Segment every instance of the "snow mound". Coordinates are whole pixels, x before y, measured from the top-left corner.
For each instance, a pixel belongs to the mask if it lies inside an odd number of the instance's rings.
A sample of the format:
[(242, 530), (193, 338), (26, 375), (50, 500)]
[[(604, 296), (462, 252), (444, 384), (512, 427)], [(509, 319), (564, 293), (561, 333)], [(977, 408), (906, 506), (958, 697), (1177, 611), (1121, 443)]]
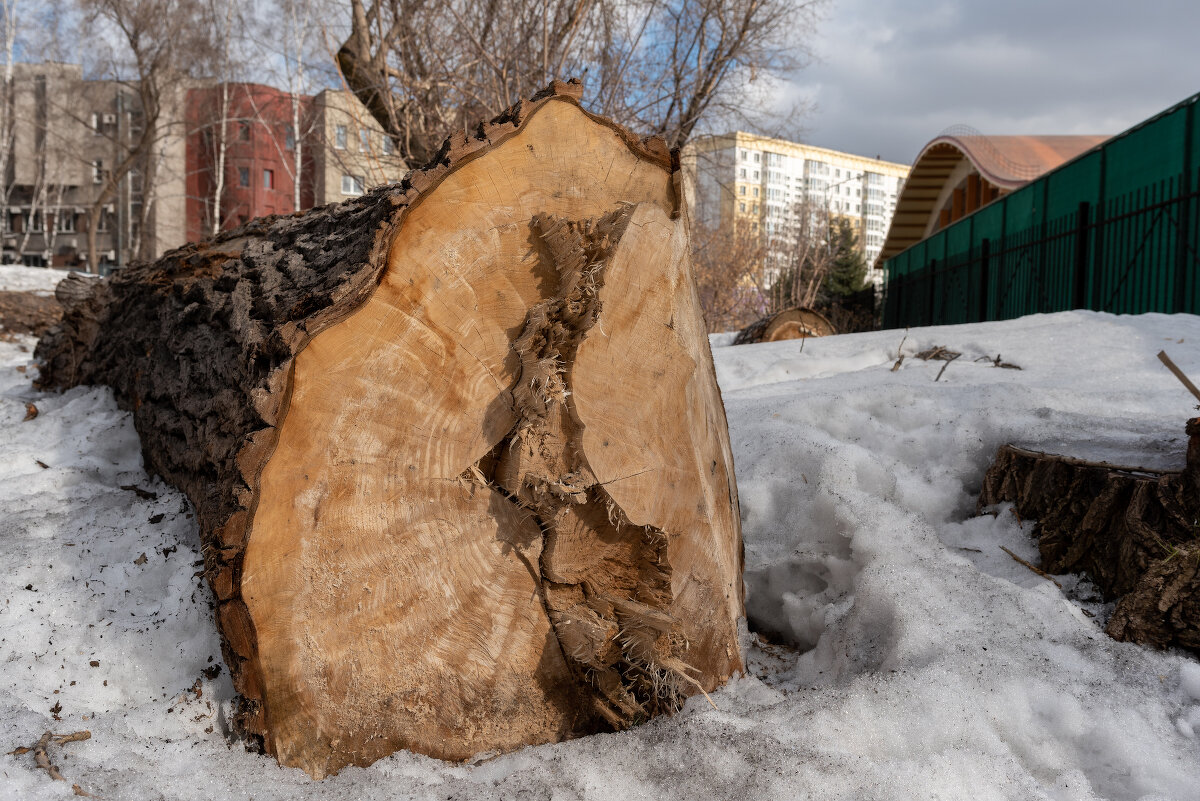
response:
[[(70, 271), (52, 268), (29, 267), (20, 265), (0, 265), (0, 291), (29, 292), (36, 295), (48, 297), (53, 296), (54, 290), (58, 283), (67, 276)], [(79, 274), (89, 277), (85, 272)]]
[[(1029, 526), (1000, 508), (996, 516), (972, 516), (983, 472), (999, 444), (1016, 441), (1170, 460), (1181, 454), (1193, 401), (1153, 356), (1164, 347), (1185, 372), (1200, 376), (1200, 317), (1069, 312), (995, 323), (907, 331), (900, 368), (893, 370), (904, 332), (894, 331), (735, 347), (712, 343), (733, 440), (746, 543), (749, 674), (712, 696), (718, 710), (692, 698), (681, 712), (630, 731), (539, 747), (460, 766), (403, 752), (318, 783), (228, 741), (223, 733), (232, 687), (212, 669), (220, 660), (207, 591), (198, 583), (199, 547), (194, 523), (180, 494), (145, 475), (131, 421), (100, 388), (47, 396), (30, 389), (29, 340), (0, 344), (0, 421), (10, 445), (0, 468), (0, 556), (9, 568), (0, 579), (0, 752), (31, 744), (45, 731), (91, 730), (92, 738), (50, 752), (68, 782), (54, 782), (26, 756), (1, 756), (0, 798), (73, 798), (70, 782), (106, 799), (370, 799), (397, 798), (696, 799), (1200, 799), (1200, 664), (1192, 657), (1113, 642), (1101, 630), (1108, 608), (1078, 576), (1060, 577), (1063, 590), (1011, 559), (1000, 546), (1036, 562)], [(922, 362), (913, 355), (936, 344), (964, 353), (935, 381), (945, 362)], [(1022, 370), (991, 367), (997, 354)], [(27, 401), (37, 404), (39, 416), (24, 422)]]

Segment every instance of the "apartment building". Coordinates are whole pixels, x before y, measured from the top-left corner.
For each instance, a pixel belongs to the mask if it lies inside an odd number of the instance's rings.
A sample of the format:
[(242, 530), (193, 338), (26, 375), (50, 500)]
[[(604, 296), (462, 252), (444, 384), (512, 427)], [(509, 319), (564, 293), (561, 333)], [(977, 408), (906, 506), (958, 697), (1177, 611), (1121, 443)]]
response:
[(187, 191), (187, 237), (190, 242), (239, 226), (256, 217), (274, 214), (285, 214), (314, 206), (314, 153), (303, 145), (311, 123), (313, 105), (311, 96), (294, 96), (277, 88), (255, 83), (226, 83), (194, 87), (188, 92)]
[(396, 150), (394, 141), (384, 133), (364, 106), (350, 91), (324, 90), (313, 98), (312, 140), (317, 156), (314, 173), (314, 192), (317, 205), (344, 201), (374, 186), (400, 181), (407, 171), (407, 166)]
[(262, 84), (230, 83), (193, 88), (189, 93), (188, 182), (188, 239), (193, 240), (241, 225), (252, 218), (274, 214), (286, 214), (359, 195), (373, 186), (400, 180), (408, 169), (392, 142), (351, 92), (326, 90), (315, 96), (296, 96)]
[[(96, 204), (145, 125), (134, 90), (121, 82), (84, 79), (81, 65), (46, 62), (14, 65), (13, 94), (8, 106), (11, 134), (4, 164), (0, 194), (0, 244), (3, 260), (37, 266), (78, 267), (86, 264), (88, 223), (95, 208), (100, 208), (96, 226), (99, 269), (105, 272), (140, 258), (156, 258), (170, 249), (264, 215), (288, 213), (357, 196), (373, 186), (400, 180), (408, 169), (390, 140), (351, 92), (330, 90), (311, 96), (294, 96), (270, 86), (180, 79), (172, 84), (153, 138), (153, 147), (112, 187), (101, 208)], [(5, 120), (0, 110), (0, 133)]]
[(909, 166), (739, 131), (732, 133), (698, 138), (689, 148), (687, 159), (695, 173), (692, 208), (696, 219), (709, 226), (731, 226), (742, 220), (765, 235), (780, 250), (803, 229), (803, 215), (848, 219), (860, 235), (860, 244), (869, 263), (873, 263), (881, 251), (898, 196), (909, 171)]
[[(124, 159), (144, 123), (134, 93), (120, 81), (84, 80), (81, 65), (47, 62), (15, 65), (7, 125), (12, 126), (6, 154), (0, 194), (0, 242), (4, 260), (38, 266), (79, 266), (86, 258), (88, 221), (115, 164)], [(102, 266), (124, 265), (138, 253), (154, 256), (185, 242), (182, 126), (174, 121), (181, 110), (182, 95), (176, 93), (164, 98), (165, 118), (154, 136), (154, 149), (120, 180), (97, 217), (97, 243)]]

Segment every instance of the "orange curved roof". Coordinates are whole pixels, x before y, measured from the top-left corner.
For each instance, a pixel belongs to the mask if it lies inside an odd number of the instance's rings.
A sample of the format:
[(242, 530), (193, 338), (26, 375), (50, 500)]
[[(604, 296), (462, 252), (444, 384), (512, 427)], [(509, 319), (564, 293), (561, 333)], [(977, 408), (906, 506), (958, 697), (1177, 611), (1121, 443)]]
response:
[(1105, 135), (1031, 136), (986, 136), (965, 128), (945, 132), (927, 144), (917, 158), (898, 199), (891, 225), (877, 265), (924, 239), (932, 219), (939, 213), (950, 180), (974, 172), (1002, 194), (1007, 194), (1111, 138)]

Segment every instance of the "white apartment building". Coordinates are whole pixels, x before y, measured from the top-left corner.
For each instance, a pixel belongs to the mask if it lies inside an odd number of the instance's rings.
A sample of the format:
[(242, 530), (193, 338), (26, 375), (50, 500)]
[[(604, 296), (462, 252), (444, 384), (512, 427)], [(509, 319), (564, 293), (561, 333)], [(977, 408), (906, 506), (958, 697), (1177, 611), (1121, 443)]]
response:
[(774, 241), (783, 243), (798, 230), (803, 212), (846, 218), (854, 225), (869, 265), (880, 253), (900, 191), (909, 171), (909, 166), (778, 139), (767, 138), (739, 131), (717, 136), (700, 137), (691, 144), (686, 159), (695, 171), (692, 206), (696, 219), (709, 226), (730, 226), (743, 219)]

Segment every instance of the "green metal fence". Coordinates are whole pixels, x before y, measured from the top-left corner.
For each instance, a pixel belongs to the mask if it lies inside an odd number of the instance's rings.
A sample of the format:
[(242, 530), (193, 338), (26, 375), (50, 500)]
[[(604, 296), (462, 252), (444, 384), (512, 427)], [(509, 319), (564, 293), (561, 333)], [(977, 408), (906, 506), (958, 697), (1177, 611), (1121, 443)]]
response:
[(950, 226), (885, 262), (887, 282), (883, 316), (884, 328), (1008, 319), (1028, 314), (1085, 308), (1121, 313), (1164, 312), (1200, 313), (1200, 171), (1200, 133), (1196, 125), (1199, 93)]

